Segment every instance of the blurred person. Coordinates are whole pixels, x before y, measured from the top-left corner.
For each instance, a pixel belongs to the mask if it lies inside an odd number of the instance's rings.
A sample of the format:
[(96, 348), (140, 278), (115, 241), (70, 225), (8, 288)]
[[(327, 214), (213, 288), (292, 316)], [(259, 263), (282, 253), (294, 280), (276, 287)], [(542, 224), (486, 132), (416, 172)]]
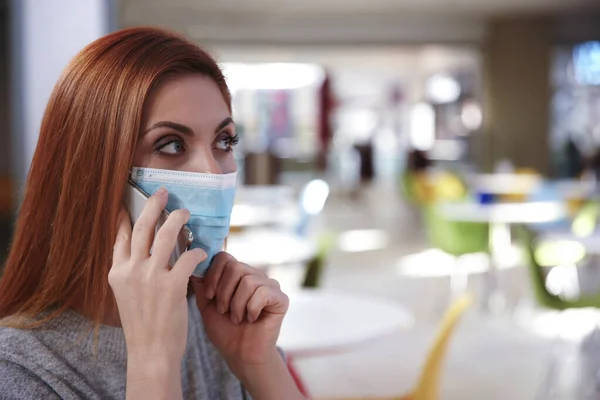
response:
[(564, 151), (563, 151), (565, 162), (564, 169), (565, 174), (567, 178), (578, 178), (583, 172), (585, 167), (584, 162), (585, 162), (584, 157), (582, 153), (572, 137), (569, 137), (564, 147)]
[(407, 171), (410, 173), (417, 173), (426, 172), (433, 164), (431, 160), (428, 157), (426, 152), (422, 150), (415, 149), (411, 149), (408, 154), (407, 161)]
[(375, 176), (375, 168), (374, 151), (376, 136), (380, 134), (381, 130), (381, 124), (380, 126), (379, 116), (375, 115), (377, 121), (372, 128), (365, 130), (358, 130), (354, 136), (353, 147), (360, 159), (359, 168), (360, 184), (364, 186), (372, 182)]
[[(232, 150), (238, 139), (231, 116), (230, 95), (219, 67), (208, 53), (176, 35), (152, 28), (135, 28), (116, 32), (95, 41), (79, 53), (64, 70), (48, 102), (18, 219), (11, 249), (0, 284), (0, 399), (148, 398), (223, 399), (302, 399), (275, 344), (289, 303), (276, 281), (225, 253), (197, 248), (186, 251), (170, 269), (168, 261), (181, 228), (199, 217), (187, 209), (173, 210), (155, 235), (158, 217), (182, 182), (193, 188), (195, 196), (206, 202), (212, 198), (192, 184), (200, 175), (217, 181), (237, 170)], [(134, 227), (122, 204), (131, 170), (170, 177), (150, 198)], [(209, 256), (213, 259), (203, 278), (195, 278), (192, 274)]]
[(320, 171), (325, 171), (328, 167), (327, 162), (329, 150), (333, 136), (333, 132), (331, 124), (331, 119), (337, 105), (337, 101), (333, 90), (330, 71), (325, 70), (324, 74), (324, 78), (318, 92), (319, 103), (318, 112), (318, 136), (319, 146), (317, 160), (317, 165)]

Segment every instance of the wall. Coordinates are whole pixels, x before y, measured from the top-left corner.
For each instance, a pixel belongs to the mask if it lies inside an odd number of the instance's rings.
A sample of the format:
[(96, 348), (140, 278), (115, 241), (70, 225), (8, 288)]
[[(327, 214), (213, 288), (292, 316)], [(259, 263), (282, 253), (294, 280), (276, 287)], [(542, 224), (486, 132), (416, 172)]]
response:
[(488, 169), (500, 159), (510, 159), (516, 166), (533, 168), (544, 174), (549, 174), (551, 170), (549, 138), (548, 138), (550, 115), (550, 75), (553, 22), (550, 18), (529, 18), (500, 19), (490, 22), (489, 35), (484, 48), (484, 84), (486, 96), (484, 129), (485, 139), (485, 148), (482, 160)]
[(13, 161), (13, 169), (15, 178), (19, 184), (24, 181), (36, 146), (41, 120), (49, 97), (54, 85), (63, 69), (72, 57), (86, 45), (109, 31), (111, 27), (111, 12), (112, 2), (108, 0), (11, 0), (12, 34), (12, 69), (13, 139), (12, 148), (14, 156)]
[(9, 23), (8, 0), (0, 0), (0, 178), (10, 174), (11, 162), (11, 148), (10, 125), (9, 67)]
[(600, 11), (591, 11), (585, 14), (580, 14), (580, 13), (561, 16), (557, 20), (554, 32), (554, 42), (557, 44), (568, 45), (593, 40), (600, 40)]

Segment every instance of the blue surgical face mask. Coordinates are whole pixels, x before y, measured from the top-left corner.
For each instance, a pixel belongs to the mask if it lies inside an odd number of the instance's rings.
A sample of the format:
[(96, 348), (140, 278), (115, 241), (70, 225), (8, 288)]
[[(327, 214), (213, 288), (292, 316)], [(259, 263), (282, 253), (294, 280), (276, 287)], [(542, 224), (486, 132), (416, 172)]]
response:
[(207, 253), (208, 258), (197, 266), (193, 274), (195, 276), (204, 276), (213, 258), (223, 247), (224, 241), (229, 232), (230, 220), (234, 202), (236, 181), (236, 173), (224, 174), (209, 174), (134, 167), (131, 172), (131, 178), (141, 189), (151, 194), (161, 187), (167, 188), (169, 197), (166, 209), (170, 211), (186, 208), (190, 211), (191, 216), (187, 225), (194, 235), (194, 239), (190, 248), (201, 248)]

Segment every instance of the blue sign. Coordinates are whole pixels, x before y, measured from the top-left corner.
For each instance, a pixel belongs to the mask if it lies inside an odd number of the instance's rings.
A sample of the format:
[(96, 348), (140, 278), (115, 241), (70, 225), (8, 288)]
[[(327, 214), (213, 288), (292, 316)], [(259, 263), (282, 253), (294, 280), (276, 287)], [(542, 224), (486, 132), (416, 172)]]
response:
[(573, 61), (575, 78), (580, 85), (600, 85), (600, 41), (591, 41), (580, 44), (574, 47), (573, 52)]

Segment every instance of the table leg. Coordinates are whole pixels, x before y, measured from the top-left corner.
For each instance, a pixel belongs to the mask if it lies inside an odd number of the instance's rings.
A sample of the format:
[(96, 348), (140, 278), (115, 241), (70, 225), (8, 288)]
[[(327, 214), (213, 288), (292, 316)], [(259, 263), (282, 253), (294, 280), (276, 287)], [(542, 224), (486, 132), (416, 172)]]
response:
[(484, 309), (489, 312), (500, 312), (505, 308), (506, 302), (505, 295), (500, 289), (498, 282), (499, 267), (502, 255), (506, 255), (511, 248), (511, 242), (510, 225), (503, 223), (490, 223), (489, 239), (490, 241), (491, 261), (485, 284), (484, 299)]

